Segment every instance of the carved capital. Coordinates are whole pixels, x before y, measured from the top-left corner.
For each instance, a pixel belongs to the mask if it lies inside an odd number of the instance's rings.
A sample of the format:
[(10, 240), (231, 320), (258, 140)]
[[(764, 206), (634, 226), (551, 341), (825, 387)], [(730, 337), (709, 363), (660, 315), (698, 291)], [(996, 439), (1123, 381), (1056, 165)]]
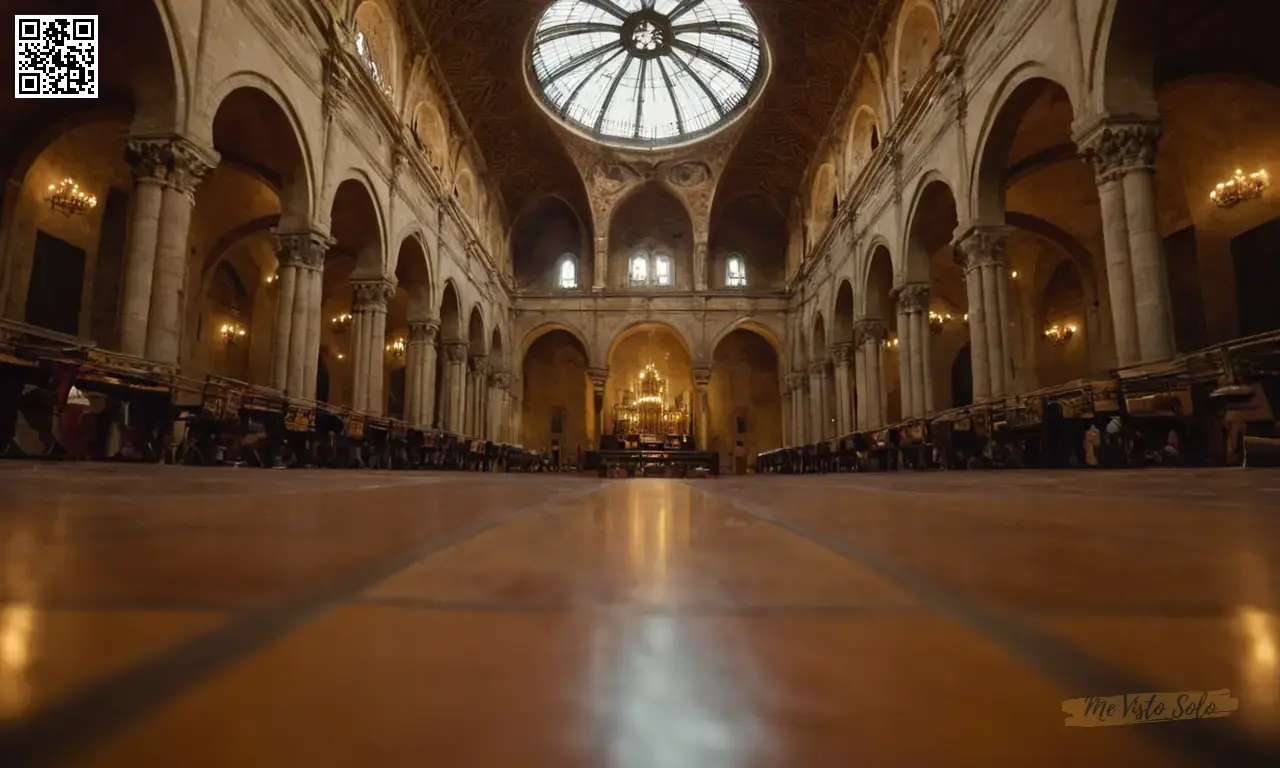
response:
[(409, 343), (413, 345), (434, 345), (439, 329), (439, 321), (431, 320), (426, 321), (411, 321), (408, 323), (409, 339)]
[(190, 196), (201, 179), (221, 160), (219, 154), (210, 149), (203, 148), (184, 138), (177, 136), (135, 136), (127, 138), (125, 156), (133, 170), (136, 181), (144, 183), (162, 183)]
[(336, 241), (322, 233), (314, 231), (284, 232), (274, 229), (272, 233), (275, 239), (275, 246), (278, 261), (281, 266), (290, 266), (309, 269), (322, 269), (326, 252)]
[(513, 376), (508, 372), (500, 370), (489, 373), (489, 379), (490, 387), (502, 390), (506, 390), (510, 389)]
[(468, 344), (465, 342), (449, 342), (444, 345), (444, 351), (448, 362), (452, 364), (465, 364), (468, 356)]
[(353, 298), (353, 310), (357, 312), (380, 309), (385, 310), (387, 304), (394, 295), (395, 291), (395, 284), (385, 279), (380, 278), (372, 280), (352, 280)]
[(822, 377), (826, 375), (827, 371), (827, 360), (822, 360), (820, 361), (815, 361), (810, 363), (809, 368), (809, 375), (815, 377)]
[(802, 392), (808, 389), (808, 375), (802, 372), (793, 372), (787, 376), (787, 383), (791, 391), (796, 392)]
[(830, 350), (832, 358), (837, 365), (843, 365), (848, 363), (853, 359), (854, 353), (854, 344), (851, 342), (844, 342), (832, 346)]
[(608, 374), (608, 370), (600, 368), (588, 368), (587, 373), (589, 378), (594, 392), (600, 394), (604, 392)]
[(693, 382), (695, 387), (699, 392), (704, 391), (709, 385), (712, 373), (711, 369), (707, 368), (695, 368), (692, 372)]
[(204, 149), (185, 139), (175, 139), (169, 143), (169, 169), (167, 181), (169, 186), (189, 196), (193, 196), (196, 186), (219, 163), (220, 155), (214, 151)]
[(1133, 171), (1154, 169), (1157, 146), (1162, 134), (1162, 126), (1156, 122), (1133, 122), (1129, 123), (1104, 123), (1085, 139), (1079, 142), (1082, 157), (1093, 164), (1098, 184), (1118, 179)]
[(488, 357), (484, 355), (474, 355), (469, 358), (469, 368), (476, 376), (484, 377), (487, 373), (489, 365)]
[(855, 322), (854, 329), (856, 343), (860, 345), (870, 342), (878, 343), (886, 339), (888, 334), (887, 327), (883, 321), (872, 319), (866, 319)]
[(972, 228), (954, 243), (954, 261), (964, 269), (966, 273), (985, 265), (1001, 263), (1010, 232), (1006, 227), (984, 227)]
[(903, 286), (899, 289), (897, 298), (900, 309), (906, 313), (927, 312), (929, 307), (931, 295), (930, 285), (926, 283), (911, 283)]

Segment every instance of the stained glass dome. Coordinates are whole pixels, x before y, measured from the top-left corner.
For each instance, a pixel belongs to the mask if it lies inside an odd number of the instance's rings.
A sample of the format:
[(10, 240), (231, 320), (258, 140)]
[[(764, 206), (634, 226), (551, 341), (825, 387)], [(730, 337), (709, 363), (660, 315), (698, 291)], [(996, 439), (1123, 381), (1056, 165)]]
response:
[(707, 134), (736, 117), (759, 90), (765, 78), (767, 54), (754, 18), (739, 0), (554, 0), (537, 25), (531, 47), (531, 66), (535, 87), (547, 108), (571, 126), (606, 141), (632, 145), (655, 146), (678, 143)]

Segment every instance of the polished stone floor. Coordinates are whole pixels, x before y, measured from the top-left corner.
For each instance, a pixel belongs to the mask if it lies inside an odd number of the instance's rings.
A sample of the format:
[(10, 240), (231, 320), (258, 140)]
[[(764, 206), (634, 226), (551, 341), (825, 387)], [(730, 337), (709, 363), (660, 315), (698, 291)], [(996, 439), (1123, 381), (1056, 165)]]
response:
[[(843, 768), (850, 766), (1280, 765), (1280, 474), (1265, 471), (1015, 472), (608, 481), (575, 477), (10, 464), (0, 465), (0, 766), (441, 766), (448, 768)], [(1225, 689), (1241, 703), (1230, 718), (1101, 728), (1065, 728), (1062, 701), (1091, 695)]]

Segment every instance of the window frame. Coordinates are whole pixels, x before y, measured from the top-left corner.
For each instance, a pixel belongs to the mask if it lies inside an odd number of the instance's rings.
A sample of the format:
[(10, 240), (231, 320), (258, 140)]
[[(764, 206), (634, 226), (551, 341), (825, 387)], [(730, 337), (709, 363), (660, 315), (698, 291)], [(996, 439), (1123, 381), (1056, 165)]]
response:
[[(650, 283), (656, 287), (668, 288), (674, 286), (674, 260), (671, 255), (664, 252), (651, 255), (651, 269), (652, 277)], [(665, 281), (660, 273), (658, 266), (660, 264), (665, 265)]]
[[(649, 285), (651, 281), (651, 254), (645, 250), (637, 250), (628, 258), (628, 282), (633, 287), (643, 287)], [(636, 274), (636, 263), (644, 263), (644, 274), (638, 278)]]
[[(581, 284), (579, 266), (576, 255), (571, 253), (563, 253), (556, 262), (554, 283), (558, 290), (578, 290)], [(564, 270), (567, 264), (572, 269), (572, 285), (565, 285), (564, 276)]]
[[(748, 275), (745, 257), (739, 253), (735, 252), (730, 254), (726, 261), (725, 282), (726, 287), (738, 289), (746, 288), (748, 284)], [(735, 276), (733, 267), (736, 263), (740, 268), (740, 275)]]

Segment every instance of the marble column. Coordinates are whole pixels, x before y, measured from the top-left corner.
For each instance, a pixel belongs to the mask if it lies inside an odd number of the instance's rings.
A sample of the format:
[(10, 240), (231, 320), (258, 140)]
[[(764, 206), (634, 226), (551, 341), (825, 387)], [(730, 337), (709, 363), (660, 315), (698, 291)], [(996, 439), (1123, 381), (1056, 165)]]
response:
[(811, 363), (809, 370), (809, 401), (811, 425), (810, 442), (824, 441), (828, 435), (829, 418), (826, 405), (826, 388), (825, 383), (827, 361)]
[(313, 347), (311, 340), (311, 317), (320, 313), (319, 306), (313, 307), (326, 252), (334, 240), (316, 231), (285, 232), (273, 229), (280, 275), (273, 354), (273, 386), (291, 398), (307, 397), (308, 390), (314, 392), (314, 371), (311, 379), (307, 379), (307, 359), (318, 357), (318, 337)]
[(928, 315), (931, 299), (930, 285), (923, 283), (914, 283), (904, 286), (899, 299), (905, 310), (910, 339), (910, 347), (906, 350), (900, 349), (900, 357), (909, 358), (911, 373), (911, 418), (920, 418), (932, 411), (932, 391), (931, 338), (928, 320)]
[(854, 345), (850, 342), (834, 345), (830, 351), (834, 362), (835, 390), (836, 403), (834, 410), (837, 421), (837, 435), (842, 436), (854, 432), (853, 405), (853, 380), (852, 363), (854, 355)]
[(598, 450), (600, 443), (600, 438), (613, 427), (606, 424), (604, 408), (608, 370), (600, 368), (589, 368), (587, 374), (591, 385), (592, 403), (592, 408), (595, 421), (595, 429), (593, 437), (593, 443)]
[(483, 437), (483, 404), (488, 390), (488, 358), (484, 355), (471, 355), (469, 359), (466, 398), (466, 405), (467, 411), (465, 417), (466, 435), (474, 439), (479, 439)]
[(1004, 398), (1006, 394), (1006, 374), (1009, 370), (1009, 352), (1004, 345), (1009, 334), (1002, 327), (1000, 292), (1007, 291), (1008, 274), (1002, 264), (1009, 231), (1003, 227), (977, 227), (968, 231), (955, 245), (956, 262), (964, 269), (967, 288), (974, 400), (978, 402)]
[(806, 374), (799, 372), (794, 372), (788, 376), (792, 395), (792, 415), (791, 419), (793, 446), (801, 446), (807, 444), (807, 399), (806, 394), (808, 378)]
[(867, 354), (859, 333), (855, 331), (853, 355), (854, 359), (853, 368), (854, 382), (854, 417), (852, 431), (861, 433), (867, 429), (869, 421), (867, 406), (868, 392), (867, 365)]
[(456, 435), (462, 434), (464, 426), (463, 420), (465, 397), (468, 343), (459, 341), (447, 341), (442, 344), (445, 361), (443, 368), (443, 376), (440, 415), (440, 429)]
[(432, 423), (434, 396), (433, 382), (435, 375), (435, 339), (439, 324), (433, 320), (411, 320), (408, 324), (408, 343), (406, 368), (405, 420), (412, 425), (428, 426)]
[(697, 436), (696, 443), (700, 451), (711, 451), (711, 444), (709, 430), (709, 400), (708, 391), (711, 374), (711, 369), (693, 369), (693, 377), (695, 396), (695, 414), (697, 421)]
[(863, 428), (870, 430), (879, 429), (885, 426), (887, 407), (887, 398), (884, 385), (883, 352), (887, 331), (883, 322), (875, 320), (863, 320), (856, 323), (856, 332), (861, 341), (863, 351), (865, 376), (866, 423)]
[(1121, 366), (1164, 359), (1176, 354), (1172, 301), (1162, 240), (1158, 230), (1155, 181), (1155, 156), (1162, 129), (1157, 122), (1102, 123), (1087, 139), (1079, 142), (1085, 154), (1094, 164), (1101, 202), (1108, 283), (1111, 299), (1118, 357)]
[(215, 152), (204, 150), (185, 140), (175, 139), (168, 145), (168, 168), (160, 206), (147, 329), (145, 355), (148, 359), (177, 366), (180, 355), (180, 336), (184, 309), (188, 268), (187, 243), (196, 187), (206, 174), (217, 164), (219, 157)]

